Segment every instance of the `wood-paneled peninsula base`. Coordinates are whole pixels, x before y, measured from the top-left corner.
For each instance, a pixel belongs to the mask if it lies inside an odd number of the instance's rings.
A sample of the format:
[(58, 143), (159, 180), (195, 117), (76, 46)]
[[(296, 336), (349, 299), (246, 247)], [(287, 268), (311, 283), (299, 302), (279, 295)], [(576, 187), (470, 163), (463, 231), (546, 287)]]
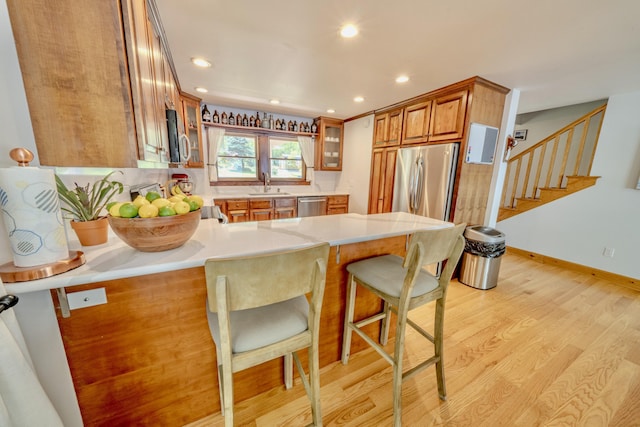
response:
[[(70, 317), (63, 317), (59, 309), (58, 293), (51, 289), (59, 325), (84, 425), (183, 425), (220, 411), (217, 381), (215, 348), (208, 329), (205, 305), (206, 294), (203, 264), (206, 258), (264, 252), (328, 241), (331, 245), (322, 315), (320, 364), (324, 366), (340, 359), (347, 264), (356, 260), (387, 253), (404, 254), (409, 234), (418, 230), (446, 227), (449, 223), (403, 213), (370, 215), (351, 214), (222, 225), (214, 221), (202, 221), (196, 235), (182, 248), (155, 254), (138, 253), (111, 236), (109, 247), (87, 253), (87, 264), (68, 276), (28, 283), (25, 292), (46, 286), (50, 288), (64, 287), (67, 293), (105, 287), (108, 303), (72, 311)], [(282, 365), (279, 360), (234, 375), (235, 396), (237, 402), (282, 384)], [(377, 300), (360, 298), (356, 310), (357, 316), (363, 317), (380, 309)], [(363, 350), (364, 344), (354, 340), (353, 351)], [(370, 325), (370, 333), (377, 334), (377, 325)]]

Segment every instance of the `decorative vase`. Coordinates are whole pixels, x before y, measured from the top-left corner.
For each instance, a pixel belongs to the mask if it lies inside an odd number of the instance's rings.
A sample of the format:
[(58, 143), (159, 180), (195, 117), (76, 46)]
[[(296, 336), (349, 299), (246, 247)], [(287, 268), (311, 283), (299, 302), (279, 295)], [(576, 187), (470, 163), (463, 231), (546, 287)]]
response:
[(91, 221), (71, 221), (70, 224), (72, 228), (75, 232), (82, 246), (92, 246), (106, 243), (108, 239), (108, 221), (106, 217), (104, 217)]

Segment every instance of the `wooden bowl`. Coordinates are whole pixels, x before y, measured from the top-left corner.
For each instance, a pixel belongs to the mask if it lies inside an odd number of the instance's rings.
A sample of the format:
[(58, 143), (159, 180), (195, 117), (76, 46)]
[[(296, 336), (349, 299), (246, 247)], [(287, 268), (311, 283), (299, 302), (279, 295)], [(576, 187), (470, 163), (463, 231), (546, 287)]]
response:
[(201, 214), (200, 209), (181, 215), (165, 217), (143, 218), (124, 218), (108, 216), (109, 224), (116, 235), (128, 245), (140, 251), (147, 252), (158, 252), (176, 248), (181, 246), (189, 240), (196, 230), (200, 220)]

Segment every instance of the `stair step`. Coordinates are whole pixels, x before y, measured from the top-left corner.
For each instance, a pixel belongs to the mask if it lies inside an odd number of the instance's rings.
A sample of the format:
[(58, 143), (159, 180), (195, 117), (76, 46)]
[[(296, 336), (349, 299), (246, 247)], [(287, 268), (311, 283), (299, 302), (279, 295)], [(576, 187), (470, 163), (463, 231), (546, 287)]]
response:
[(513, 208), (505, 207), (500, 207), (499, 210), (498, 214), (497, 221), (501, 221), (508, 218), (516, 215), (520, 213), (517, 209)]
[(589, 187), (595, 185), (596, 181), (601, 177), (598, 176), (567, 176), (567, 187), (545, 187), (539, 188), (540, 198), (523, 197), (515, 199), (515, 207), (500, 207), (498, 215), (498, 221), (503, 220), (542, 205), (561, 198), (573, 193)]

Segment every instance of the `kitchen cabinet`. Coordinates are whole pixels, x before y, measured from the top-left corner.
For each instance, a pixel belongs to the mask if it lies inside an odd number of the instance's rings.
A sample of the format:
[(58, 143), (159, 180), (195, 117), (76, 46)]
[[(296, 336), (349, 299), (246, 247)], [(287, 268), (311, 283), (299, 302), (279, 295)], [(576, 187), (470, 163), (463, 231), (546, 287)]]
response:
[(429, 131), (429, 124), (431, 116), (431, 111), (432, 101), (428, 100), (405, 107), (404, 112), (404, 117), (402, 133), (402, 144), (423, 143), (428, 141)]
[(176, 92), (178, 87), (167, 46), (154, 25), (158, 21), (146, 0), (123, 0), (115, 2), (85, 2), (81, 7), (73, 0), (59, 0), (54, 3), (43, 0), (8, 0), (7, 4), (16, 44), (40, 165), (65, 167), (89, 167), (136, 168), (141, 160), (166, 163), (168, 144), (164, 107), (168, 103), (177, 101)]
[(160, 38), (153, 29), (145, 0), (130, 0), (122, 3), (126, 42), (129, 68), (129, 74), (138, 142), (142, 148), (142, 155), (140, 160), (163, 163), (169, 163), (168, 132), (166, 122), (165, 101), (168, 97), (164, 83), (164, 60)]
[(184, 125), (185, 132), (189, 140), (189, 151), (190, 155), (188, 160), (184, 166), (190, 168), (204, 168), (202, 144), (201, 122), (200, 107), (200, 99), (191, 95), (186, 93), (181, 93), (181, 101), (183, 109)]
[(429, 133), (429, 142), (454, 141), (459, 141), (462, 137), (464, 132), (465, 116), (467, 104), (468, 90), (462, 90), (435, 98), (432, 103)]
[(317, 118), (318, 130), (318, 139), (315, 144), (315, 170), (328, 171), (342, 171), (343, 132), (343, 121), (341, 120), (324, 117)]
[(402, 130), (402, 144), (407, 144), (441, 142), (453, 142), (458, 141), (463, 137), (465, 122), (465, 116), (467, 104), (468, 90), (460, 90), (433, 97), (424, 98), (419, 102), (404, 107), (404, 118)]
[(250, 205), (249, 216), (251, 221), (255, 221), (268, 220), (273, 219), (274, 214), (273, 203), (273, 199), (249, 199), (249, 207)]
[(274, 209), (274, 219), (294, 218), (297, 217), (297, 200), (294, 196), (293, 198), (278, 198), (274, 199), (275, 208)]
[(399, 108), (389, 112), (381, 113), (376, 114), (374, 120), (375, 125), (374, 132), (374, 139), (373, 144), (374, 148), (382, 146), (392, 146), (399, 145), (402, 137), (403, 109)]
[(398, 147), (391, 148), (377, 148), (373, 150), (372, 157), (372, 170), (370, 182), (370, 189), (368, 214), (392, 212), (393, 191), (395, 167)]
[(220, 206), (221, 210), (228, 218), (229, 222), (233, 223), (238, 222), (244, 222), (249, 221), (249, 205), (247, 199), (230, 199), (224, 201)]
[(327, 215), (341, 214), (348, 213), (348, 207), (349, 195), (335, 195), (333, 196), (327, 196)]
[[(230, 222), (258, 221), (275, 219), (296, 218), (298, 213), (297, 210), (297, 196), (285, 197), (281, 196), (275, 197), (266, 197), (225, 199), (217, 198), (214, 204), (220, 208), (221, 212), (228, 217)], [(348, 212), (349, 195), (335, 195), (327, 196), (327, 209), (326, 214), (339, 214)]]

